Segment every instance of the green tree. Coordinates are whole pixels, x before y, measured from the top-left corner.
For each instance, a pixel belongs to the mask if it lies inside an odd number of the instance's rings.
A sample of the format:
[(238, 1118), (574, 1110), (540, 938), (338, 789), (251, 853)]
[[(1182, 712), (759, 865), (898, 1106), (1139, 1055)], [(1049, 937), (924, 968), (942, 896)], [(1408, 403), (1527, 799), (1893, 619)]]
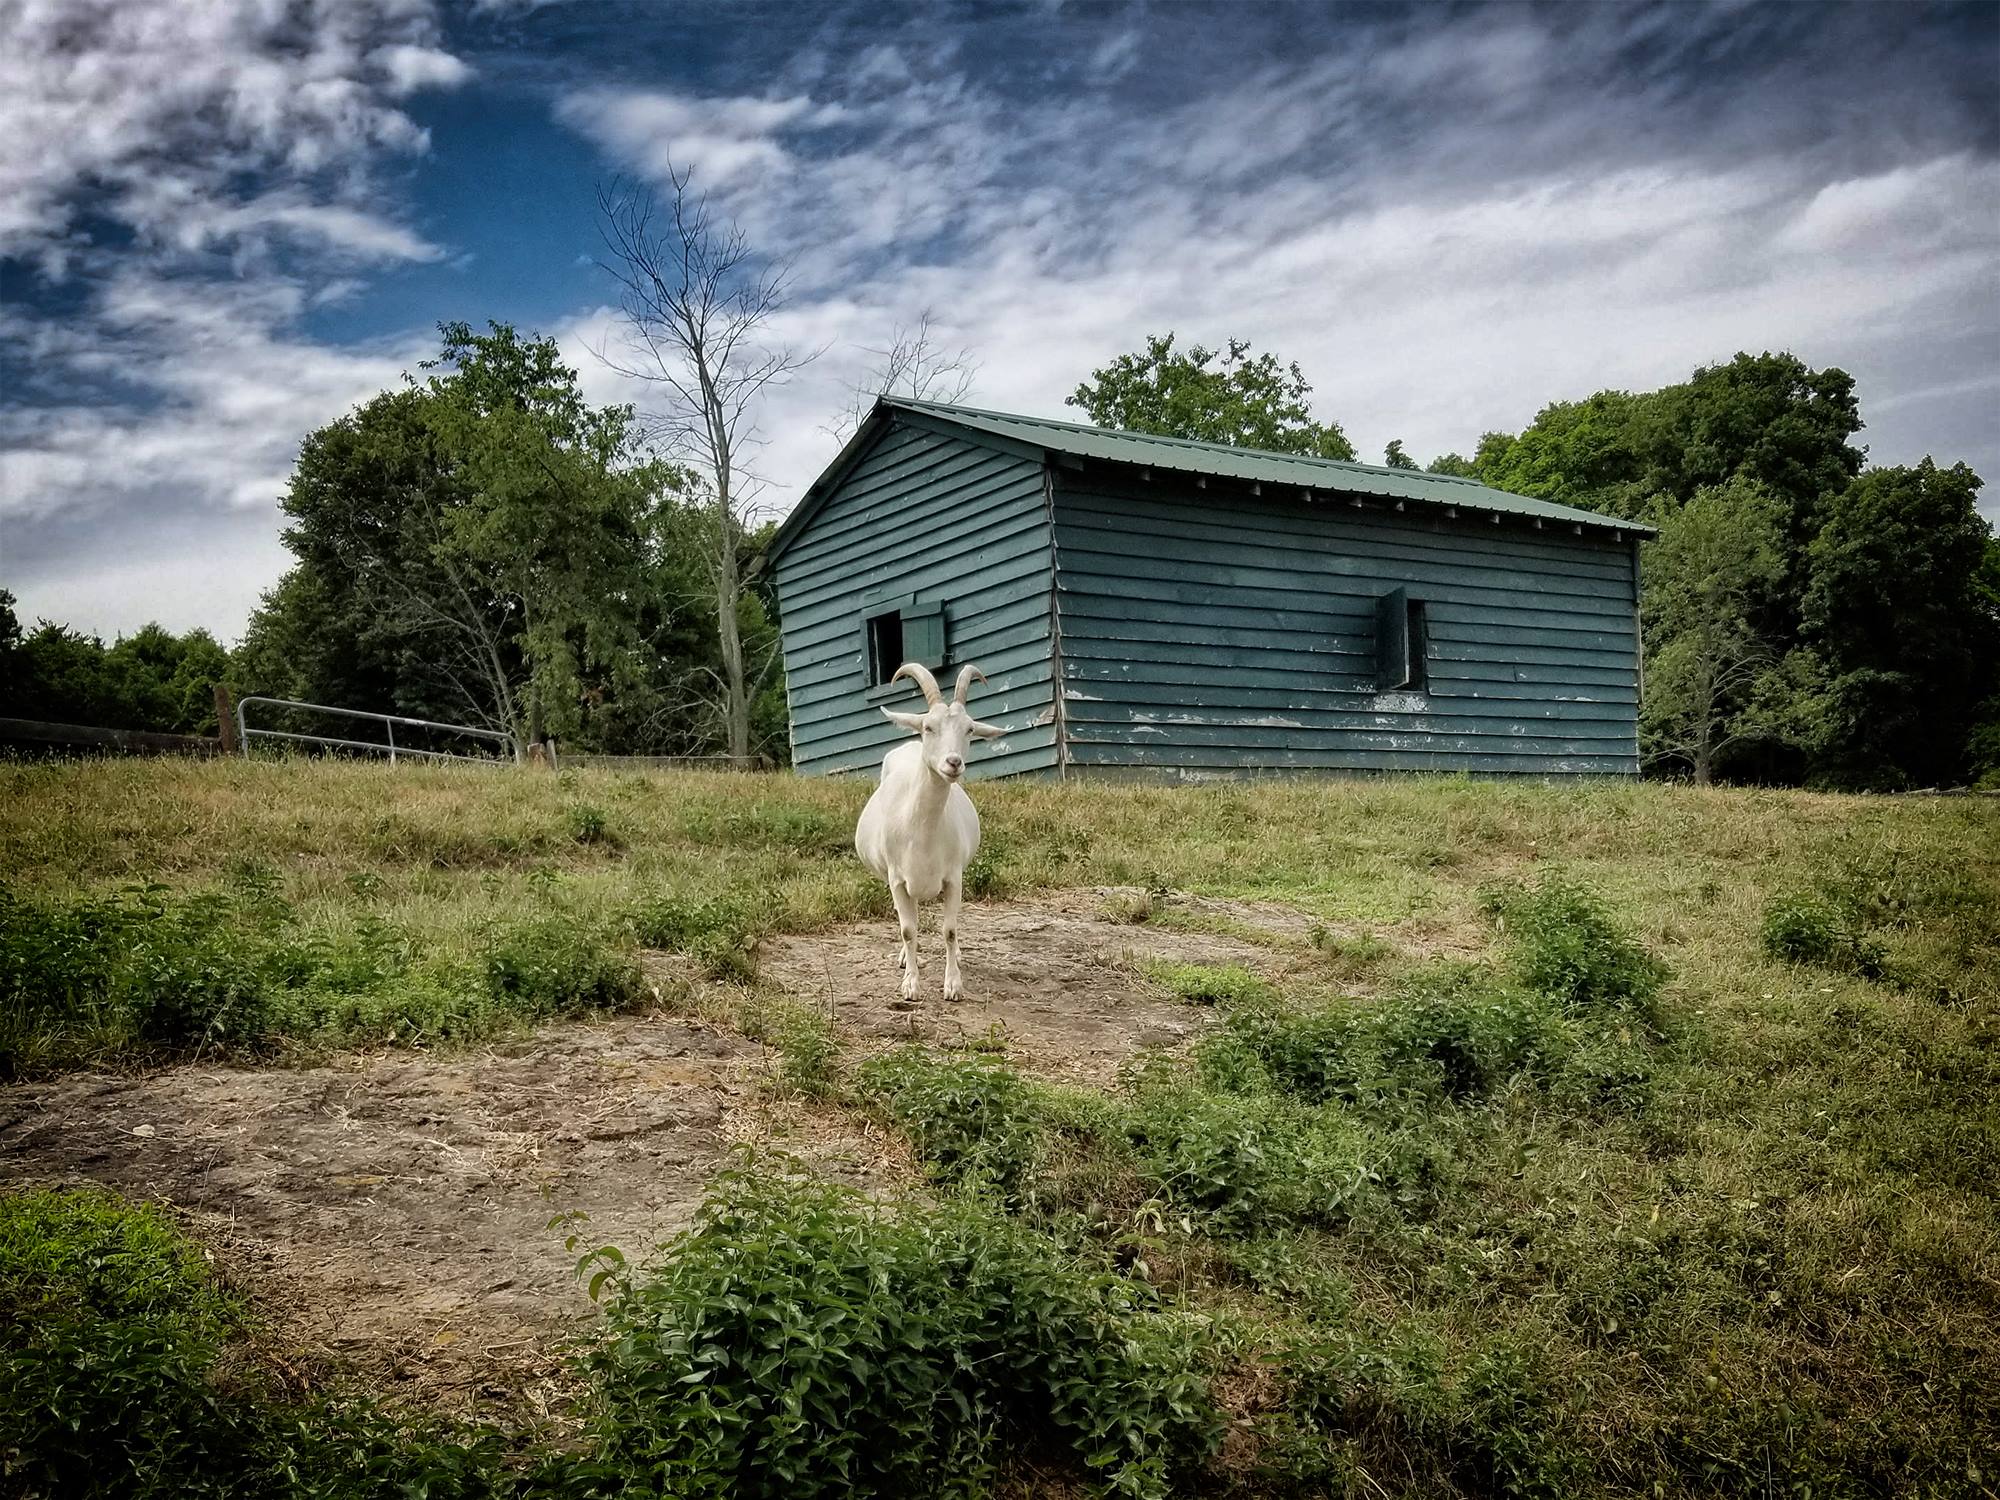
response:
[(586, 664), (619, 673), (628, 667), (644, 535), (666, 470), (637, 460), (628, 408), (589, 406), (551, 339), (522, 340), (510, 326), (494, 324), (482, 335), (457, 322), (444, 327), (444, 348), (427, 389), (429, 420), (452, 460), (455, 504), (440, 509), (432, 560), (450, 575), (452, 586), (500, 608), (523, 667), (508, 684), (510, 721), (538, 740), (545, 715), (553, 728), (574, 732)]
[(629, 666), (645, 530), (665, 471), (640, 460), (630, 440), (628, 410), (589, 407), (551, 340), (522, 338), (506, 324), (476, 334), (465, 324), (449, 324), (428, 380), (381, 396), (307, 437), (282, 507), (291, 521), (284, 538), (301, 562), (251, 624), (244, 660), (274, 666), (290, 644), (318, 629), (352, 644), (359, 661), (347, 666), (310, 647), (293, 666), (300, 692), (326, 702), (393, 672), (398, 707), (505, 728), (523, 745), (548, 729), (568, 734), (579, 725), (586, 669), (615, 672)]
[(7, 590), (0, 588), (0, 704), (7, 705), (7, 716), (17, 716), (25, 685), (25, 660), (21, 652), (23, 634), (16, 610), (17, 597)]
[(1488, 433), (1482, 440), (1473, 465), (1483, 481), (1510, 492), (1637, 519), (1658, 491), (1657, 477), (1650, 473), (1647, 456), (1653, 444), (1649, 429), (1657, 426), (1658, 393), (1637, 396), (1621, 391), (1601, 391), (1579, 402), (1551, 402), (1517, 438)]
[(1739, 479), (1724, 487), (1699, 491), (1684, 507), (1666, 508), (1659, 518), (1660, 534), (1644, 548), (1641, 617), (1645, 628), (1646, 673), (1640, 732), (1647, 761), (1686, 764), (1698, 785), (1712, 782), (1718, 759), (1744, 740), (1771, 732), (1773, 701), (1784, 692), (1777, 646), (1758, 631), (1754, 606), (1780, 567), (1776, 506), (1755, 482)]
[[(627, 753), (702, 754), (725, 742), (712, 571), (714, 507), (692, 474), (648, 459), (633, 438), (628, 411), (590, 407), (552, 344), (495, 324), (483, 333), (450, 324), (425, 380), (382, 395), (307, 437), (284, 503), (296, 565), (265, 598), (234, 658), (245, 689), (312, 702), (495, 725), (532, 739), (537, 721), (577, 747)], [(777, 656), (768, 600), (752, 588), (738, 597), (738, 635), (768, 657)], [(762, 753), (784, 742), (782, 710), (773, 729), (767, 703), (775, 672), (754, 706)]]
[(1792, 544), (1801, 546), (1820, 498), (1845, 487), (1860, 470), (1865, 454), (1849, 441), (1862, 425), (1852, 377), (1837, 368), (1813, 370), (1791, 353), (1745, 353), (1724, 364), (1699, 368), (1685, 382), (1641, 394), (1606, 389), (1580, 401), (1550, 403), (1517, 437), (1487, 433), (1473, 462), (1481, 479), (1510, 491), (1635, 519), (1660, 496), (1682, 505), (1700, 491), (1743, 476), (1785, 504), (1785, 527)]
[(400, 641), (372, 611), (344, 571), (324, 560), (302, 559), (262, 596), (232, 657), (232, 680), (241, 693), (450, 721), (464, 717), (467, 705), (445, 689), (425, 660), (419, 644), (427, 635)]
[(1803, 639), (1825, 665), (1826, 718), (1818, 741), (1817, 772), (1823, 779), (1850, 786), (1936, 785), (1964, 774), (1967, 745), (1981, 702), (1993, 692), (2000, 633), (1984, 589), (1993, 532), (1975, 508), (1981, 481), (1963, 462), (1941, 470), (1928, 458), (1916, 466), (1871, 469), (1824, 502), (1808, 552), (1809, 579), (1802, 603)]
[(203, 629), (177, 635), (153, 623), (107, 647), (99, 637), (42, 619), (32, 631), (22, 631), (12, 595), (0, 589), (0, 700), (9, 716), (100, 727), (179, 733), (209, 733), (214, 729), (214, 684), (228, 679), (228, 653)]
[(119, 638), (105, 653), (104, 666), (129, 717), (140, 727), (175, 733), (215, 733), (214, 687), (229, 677), (229, 654), (206, 630), (196, 629), (178, 636), (157, 624), (148, 624), (132, 635)]
[(1148, 337), (1144, 352), (1119, 356), (1078, 386), (1065, 404), (1081, 408), (1095, 424), (1111, 428), (1342, 460), (1354, 460), (1355, 452), (1337, 424), (1314, 420), (1307, 399), (1312, 389), (1295, 362), (1284, 366), (1269, 352), (1251, 358), (1249, 342), (1231, 338), (1222, 352), (1195, 345), (1177, 353), (1172, 333)]
[(1384, 462), (1387, 467), (1410, 470), (1417, 470), (1419, 466), (1405, 452), (1400, 438), (1389, 441), (1385, 449)]

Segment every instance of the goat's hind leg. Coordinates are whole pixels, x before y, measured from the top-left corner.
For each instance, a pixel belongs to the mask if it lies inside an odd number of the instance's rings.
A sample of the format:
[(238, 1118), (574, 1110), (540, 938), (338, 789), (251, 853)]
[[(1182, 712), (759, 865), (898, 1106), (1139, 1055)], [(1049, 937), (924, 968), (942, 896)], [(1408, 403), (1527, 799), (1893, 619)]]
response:
[(921, 979), (920, 966), (917, 952), (918, 922), (918, 903), (902, 882), (890, 882), (890, 892), (897, 912), (901, 944), (899, 956), (903, 974), (900, 990), (901, 1000), (912, 1003), (918, 998)]

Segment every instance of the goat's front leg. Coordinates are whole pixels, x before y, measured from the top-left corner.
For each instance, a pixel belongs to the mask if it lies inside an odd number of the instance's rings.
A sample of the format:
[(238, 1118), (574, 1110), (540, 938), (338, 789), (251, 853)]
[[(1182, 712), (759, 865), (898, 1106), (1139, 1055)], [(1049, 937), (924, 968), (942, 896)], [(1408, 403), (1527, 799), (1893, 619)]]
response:
[(906, 1001), (914, 1001), (918, 998), (920, 982), (920, 968), (917, 951), (918, 923), (917, 903), (905, 884), (899, 881), (891, 881), (890, 892), (898, 915), (903, 975), (899, 996)]
[(944, 964), (943, 997), (946, 1001), (957, 1001), (961, 997), (962, 985), (957, 936), (957, 928), (962, 898), (962, 876), (946, 883), (941, 894), (940, 923), (944, 946)]

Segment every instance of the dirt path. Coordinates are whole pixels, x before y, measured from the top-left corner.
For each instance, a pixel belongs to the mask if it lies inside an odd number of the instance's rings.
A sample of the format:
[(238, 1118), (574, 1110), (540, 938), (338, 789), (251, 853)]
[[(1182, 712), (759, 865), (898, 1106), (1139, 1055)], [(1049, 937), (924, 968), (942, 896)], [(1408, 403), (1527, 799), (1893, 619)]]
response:
[(599, 1026), (568, 1026), (501, 1050), (471, 1055), (381, 1057), (310, 1070), (181, 1068), (145, 1077), (79, 1075), (0, 1091), (0, 1180), (93, 1181), (180, 1207), (305, 1351), (420, 1384), (464, 1410), (495, 1402), (541, 1408), (560, 1362), (551, 1339), (565, 1320), (588, 1311), (551, 1216), (574, 1208), (590, 1213), (590, 1238), (639, 1254), (689, 1222), (705, 1178), (730, 1145), (725, 1115), (755, 1087), (747, 1075), (761, 1049), (677, 1021), (627, 1018)]
[[(760, 972), (805, 1002), (830, 1009), (843, 1033), (873, 1048), (913, 1039), (948, 1046), (989, 1036), (1003, 1038), (1009, 1060), (1046, 1076), (1102, 1085), (1111, 1081), (1124, 1061), (1140, 1049), (1177, 1047), (1209, 1022), (1209, 1013), (1160, 995), (1137, 973), (1134, 963), (1152, 958), (1240, 964), (1267, 972), (1279, 964), (1269, 947), (1239, 937), (1117, 922), (1103, 915), (1106, 893), (1080, 890), (1026, 903), (968, 905), (962, 913), (960, 939), (965, 997), (953, 1005), (941, 1000), (942, 946), (928, 924), (919, 944), (924, 992), (914, 1012), (893, 1009), (899, 982), (893, 921), (885, 920), (808, 936), (769, 939), (759, 949)], [(1283, 924), (1256, 920), (1245, 923), (1285, 935)], [(1231, 907), (1232, 914), (1265, 915), (1250, 907)]]
[[(873, 1128), (835, 1113), (803, 1119), (772, 1107), (760, 1092), (761, 1047), (686, 1020), (623, 1016), (596, 1024), (573, 1023), (482, 1052), (355, 1057), (329, 1067), (248, 1069), (190, 1066), (142, 1076), (83, 1074), (0, 1089), (0, 1183), (91, 1181), (174, 1206), (265, 1308), (284, 1347), (312, 1365), (357, 1367), (384, 1388), (412, 1390), (457, 1411), (547, 1412), (562, 1382), (562, 1333), (590, 1315), (552, 1216), (573, 1209), (589, 1214), (588, 1239), (639, 1257), (691, 1221), (705, 1180), (737, 1141), (791, 1126), (789, 1145), (857, 1186), (879, 1186), (895, 1173), (894, 1152)], [(850, 1042), (865, 1050), (915, 1038), (948, 1045), (998, 1029), (1014, 1062), (1054, 1077), (1104, 1084), (1137, 1049), (1179, 1045), (1208, 1022), (1206, 1012), (1156, 995), (1133, 968), (1145, 956), (1244, 963), (1270, 972), (1280, 961), (1270, 948), (1236, 937), (1117, 923), (1101, 914), (1102, 894), (1081, 892), (1034, 902), (969, 907), (962, 926), (967, 1000), (946, 1007), (935, 935), (924, 937), (926, 998), (913, 1013), (891, 1010), (897, 976), (887, 923), (767, 942), (761, 971), (805, 1002), (829, 1005)]]

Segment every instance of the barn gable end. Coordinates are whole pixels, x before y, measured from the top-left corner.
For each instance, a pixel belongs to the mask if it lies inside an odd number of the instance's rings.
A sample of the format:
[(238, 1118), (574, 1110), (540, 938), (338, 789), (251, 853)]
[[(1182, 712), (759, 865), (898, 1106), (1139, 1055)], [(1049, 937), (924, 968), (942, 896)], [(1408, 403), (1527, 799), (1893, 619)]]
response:
[(1041, 462), (925, 424), (874, 422), (810, 501), (814, 511), (775, 560), (795, 766), (809, 775), (873, 769), (903, 735), (878, 712), (883, 705), (908, 710), (922, 700), (908, 681), (883, 688), (871, 673), (869, 621), (896, 615), (915, 650), (941, 635), (941, 651), (928, 662), (942, 672), (975, 661), (990, 680), (972, 699), (977, 713), (1014, 731), (980, 750), (973, 774), (997, 775), (1052, 770), (1056, 761), (1050, 638), (1051, 571), (1048, 514)]

